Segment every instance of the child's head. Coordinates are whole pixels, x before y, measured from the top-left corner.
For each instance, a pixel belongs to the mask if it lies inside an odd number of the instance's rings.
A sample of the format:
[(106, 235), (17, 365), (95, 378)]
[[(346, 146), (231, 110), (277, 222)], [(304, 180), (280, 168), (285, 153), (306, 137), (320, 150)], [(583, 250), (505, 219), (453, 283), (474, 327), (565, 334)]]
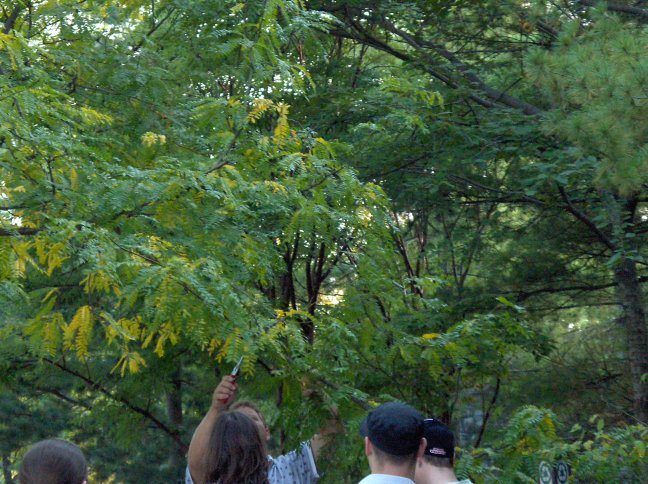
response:
[(20, 466), (18, 479), (21, 484), (82, 484), (86, 482), (87, 476), (87, 464), (82, 451), (75, 445), (64, 440), (56, 439), (47, 439), (39, 442), (32, 446), (25, 455)]

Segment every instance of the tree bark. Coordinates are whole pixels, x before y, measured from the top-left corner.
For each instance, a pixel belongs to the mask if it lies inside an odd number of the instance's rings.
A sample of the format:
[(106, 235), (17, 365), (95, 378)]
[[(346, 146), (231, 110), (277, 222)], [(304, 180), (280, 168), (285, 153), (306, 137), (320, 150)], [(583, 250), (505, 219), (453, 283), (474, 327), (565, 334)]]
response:
[[(277, 388), (277, 394), (276, 405), (277, 409), (281, 412), (283, 406), (284, 396), (284, 384), (282, 381)], [(285, 450), (285, 445), (287, 437), (285, 430), (282, 425), (280, 430), (279, 445), (280, 454), (284, 454)]]
[(9, 459), (4, 453), (2, 456), (2, 463), (3, 475), (5, 484), (14, 484), (15, 481), (13, 480), (10, 468), (10, 464)]
[(501, 383), (501, 378), (498, 376), (496, 380), (496, 385), (490, 403), (488, 407), (485, 411), (481, 427), (476, 441), (473, 447), (478, 449), (481, 444), (485, 431), (485, 429), (492, 414), (492, 411), (497, 401), (499, 394)]
[[(183, 420), (182, 401), (182, 368), (179, 361), (174, 373), (170, 389), (167, 393), (167, 409), (170, 426), (173, 430), (178, 432), (182, 427)], [(176, 441), (170, 451), (169, 462), (172, 468), (180, 468), (184, 465), (186, 448)]]
[[(606, 6), (607, 10), (617, 12), (634, 15), (645, 18), (648, 18), (648, 10), (643, 9), (636, 6), (626, 5), (607, 3)], [(595, 0), (580, 0), (577, 2), (583, 5), (592, 7), (596, 6), (599, 2)]]
[(10, 15), (5, 19), (3, 27), (3, 33), (6, 35), (10, 33), (13, 29), (22, 9), (25, 8), (20, 5), (16, 5)]
[(616, 283), (616, 295), (620, 310), (619, 322), (623, 325), (626, 335), (627, 349), (633, 392), (632, 398), (633, 404), (633, 412), (636, 419), (643, 423), (648, 423), (648, 334), (646, 324), (646, 314), (641, 287), (641, 282), (637, 273), (636, 262), (629, 256), (637, 251), (636, 238), (627, 239), (626, 235), (635, 225), (636, 210), (638, 205), (637, 198), (625, 198), (606, 190), (602, 190), (601, 195), (605, 202), (612, 231), (612, 236), (611, 240), (615, 240), (614, 251), (621, 254), (620, 259), (614, 267), (614, 279)]
[(646, 326), (646, 319), (645, 306), (642, 298), (641, 285), (638, 279), (635, 260), (624, 258), (614, 270), (615, 281), (617, 282), (616, 290), (621, 312), (620, 320), (626, 331), (628, 350), (628, 356), (633, 389), (633, 398), (634, 414), (637, 419), (644, 423), (648, 422), (648, 332)]

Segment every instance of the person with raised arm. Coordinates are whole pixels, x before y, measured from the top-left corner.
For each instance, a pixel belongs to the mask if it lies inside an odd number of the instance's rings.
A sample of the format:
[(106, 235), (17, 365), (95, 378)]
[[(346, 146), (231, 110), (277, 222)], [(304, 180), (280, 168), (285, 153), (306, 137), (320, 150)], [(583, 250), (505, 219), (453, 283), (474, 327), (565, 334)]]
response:
[[(300, 448), (275, 458), (267, 454), (265, 443), (270, 437), (270, 432), (262, 412), (250, 401), (241, 401), (231, 404), (235, 400), (237, 389), (236, 377), (228, 374), (221, 381), (214, 391), (210, 408), (194, 432), (188, 451), (188, 464), (185, 476), (185, 484), (211, 484), (208, 471), (216, 459), (220, 458), (213, 445), (216, 441), (235, 438), (231, 436), (219, 435), (213, 436), (214, 432), (219, 432), (216, 424), (220, 415), (227, 410), (245, 415), (255, 423), (264, 445), (262, 450), (268, 463), (267, 476), (269, 484), (313, 484), (320, 478), (315, 463), (322, 449), (332, 434), (341, 431), (341, 425), (337, 419), (332, 419), (325, 429), (308, 441), (301, 444)], [(334, 409), (331, 414), (336, 417)]]

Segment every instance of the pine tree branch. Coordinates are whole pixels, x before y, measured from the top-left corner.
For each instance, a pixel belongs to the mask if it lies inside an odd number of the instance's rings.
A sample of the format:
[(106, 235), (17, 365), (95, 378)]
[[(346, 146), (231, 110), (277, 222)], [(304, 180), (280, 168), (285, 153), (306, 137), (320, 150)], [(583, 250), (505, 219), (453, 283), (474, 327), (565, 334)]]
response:
[(460, 182), (465, 185), (469, 186), (473, 186), (479, 189), (490, 192), (499, 194), (510, 201), (520, 201), (527, 202), (542, 208), (546, 207), (546, 203), (538, 199), (519, 192), (507, 191), (488, 186), (464, 177), (450, 174), (449, 179)]
[[(364, 30), (357, 23), (352, 22), (353, 27), (357, 33), (353, 33), (346, 30), (336, 29), (327, 32), (339, 37), (357, 41), (384, 52), (404, 61), (414, 64), (419, 64), (422, 69), (445, 84), (454, 89), (460, 87), (451, 78), (437, 70), (433, 69), (433, 65), (429, 63), (422, 64), (414, 58), (390, 46), (386, 43), (381, 41)], [(483, 107), (492, 108), (496, 107), (496, 104), (488, 100), (482, 98), (474, 94), (471, 94), (467, 97)]]
[[(533, 296), (541, 294), (559, 293), (577, 291), (585, 292), (596, 291), (616, 287), (618, 283), (614, 282), (613, 282), (594, 285), (588, 284), (560, 287), (549, 287), (528, 291), (506, 291), (503, 293), (514, 294), (518, 294), (517, 302), (521, 302)], [(637, 279), (639, 283), (643, 283), (648, 282), (648, 276), (642, 276)]]
[(415, 38), (403, 30), (398, 28), (392, 23), (383, 18), (381, 18), (376, 21), (390, 32), (394, 33), (419, 52), (424, 52), (426, 48), (430, 48), (453, 65), (455, 69), (466, 78), (470, 82), (472, 86), (481, 91), (489, 98), (495, 102), (500, 103), (519, 110), (528, 115), (535, 115), (541, 113), (542, 109), (509, 95), (486, 84), (469, 66), (464, 63), (453, 53), (446, 49), (442, 46), (431, 42)]
[(553, 306), (539, 307), (533, 306), (534, 313), (546, 312), (551, 313), (557, 311), (579, 308), (606, 307), (612, 306), (617, 307), (619, 306), (619, 303), (615, 301), (607, 301), (609, 302), (604, 302), (573, 304), (568, 304), (557, 306)]
[(560, 194), (566, 204), (566, 210), (576, 217), (580, 221), (588, 227), (597, 237), (600, 241), (610, 249), (614, 251), (616, 248), (615, 244), (606, 236), (586, 214), (573, 205), (563, 187), (559, 185), (558, 188)]
[[(565, 204), (562, 208), (573, 215), (577, 219), (587, 226), (594, 235), (610, 250), (615, 250), (616, 246), (596, 225), (588, 216), (574, 205), (561, 185), (557, 187)], [(522, 201), (534, 204), (539, 207), (546, 207), (546, 204), (540, 200), (521, 193), (506, 191), (491, 187), (485, 185), (463, 177), (455, 175), (449, 175), (449, 178), (480, 189), (491, 192), (501, 194), (510, 201)]]
[(442, 66), (427, 55), (426, 51), (428, 47), (450, 62), (453, 67), (475, 88), (485, 94), (488, 100), (473, 94), (469, 96), (472, 100), (487, 108), (493, 108), (501, 104), (517, 109), (528, 115), (537, 115), (544, 111), (538, 107), (507, 94), (488, 85), (453, 53), (439, 45), (429, 42), (418, 40), (382, 17), (373, 19), (380, 25), (390, 32), (397, 35), (404, 41), (418, 52), (425, 56), (425, 62), (421, 62), (411, 56), (392, 47), (367, 32), (347, 11), (346, 20), (359, 35), (351, 33), (345, 30), (334, 30), (330, 33), (358, 41), (388, 53), (404, 61), (415, 63), (419, 63), (424, 70), (450, 87), (455, 89), (460, 86), (449, 76), (438, 71)]
[[(648, 10), (640, 8), (635, 6), (615, 4), (611, 3), (606, 3), (606, 8), (610, 11), (629, 14), (638, 16), (643, 17), (648, 19)], [(587, 6), (593, 7), (600, 3), (598, 0), (578, 0), (578, 3)]]

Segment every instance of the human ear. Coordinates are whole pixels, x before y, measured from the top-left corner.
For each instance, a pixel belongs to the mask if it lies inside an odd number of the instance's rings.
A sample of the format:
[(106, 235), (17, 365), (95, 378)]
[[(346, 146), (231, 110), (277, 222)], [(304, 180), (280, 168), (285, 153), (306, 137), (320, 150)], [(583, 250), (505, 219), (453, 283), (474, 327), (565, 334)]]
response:
[(423, 456), (425, 452), (425, 450), (427, 446), (427, 442), (426, 438), (422, 437), (420, 443), (419, 448), (417, 454), (417, 459), (421, 459)]
[(373, 454), (373, 448), (371, 442), (367, 437), (364, 438), (365, 448), (365, 453), (368, 457), (369, 456)]

